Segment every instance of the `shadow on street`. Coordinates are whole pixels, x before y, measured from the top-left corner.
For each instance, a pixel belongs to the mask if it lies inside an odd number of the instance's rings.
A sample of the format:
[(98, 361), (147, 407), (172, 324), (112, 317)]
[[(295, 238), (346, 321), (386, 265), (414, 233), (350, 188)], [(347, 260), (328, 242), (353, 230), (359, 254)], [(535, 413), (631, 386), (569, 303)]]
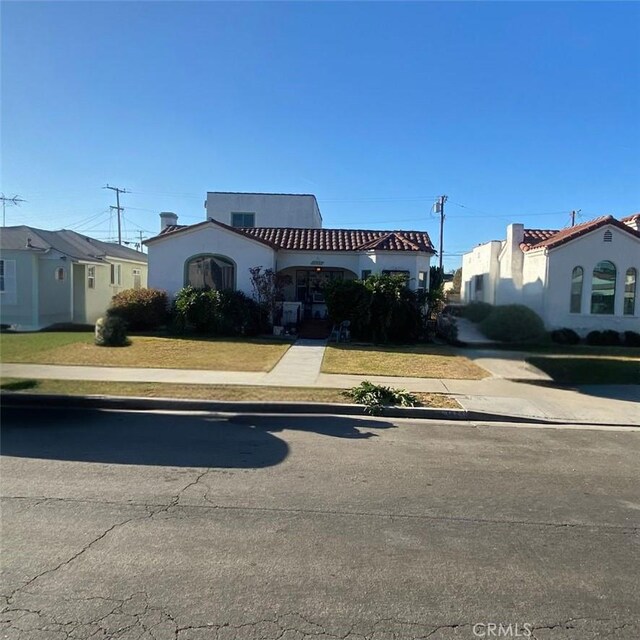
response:
[(279, 464), (287, 457), (289, 450), (287, 443), (272, 434), (286, 429), (313, 432), (323, 435), (349, 439), (369, 438), (376, 434), (359, 429), (392, 427), (390, 423), (341, 417), (303, 416), (266, 416), (244, 415), (229, 417), (210, 415), (173, 415), (164, 413), (120, 412), (85, 409), (2, 407), (2, 437), (0, 450), (3, 455), (32, 458), (102, 463), (188, 467), (261, 468)]

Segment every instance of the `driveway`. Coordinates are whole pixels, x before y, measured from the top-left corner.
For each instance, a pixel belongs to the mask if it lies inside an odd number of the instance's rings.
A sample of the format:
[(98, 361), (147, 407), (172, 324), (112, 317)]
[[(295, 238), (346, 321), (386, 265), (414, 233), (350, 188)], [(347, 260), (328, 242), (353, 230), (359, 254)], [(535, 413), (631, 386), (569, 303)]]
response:
[(3, 413), (3, 520), (2, 555), (4, 607), (1, 637), (27, 639), (125, 638), (196, 640), (214, 638), (316, 639), (487, 638), (491, 623), (541, 639), (640, 638), (640, 481), (638, 432), (551, 429), (307, 416), (302, 417), (5, 409)]

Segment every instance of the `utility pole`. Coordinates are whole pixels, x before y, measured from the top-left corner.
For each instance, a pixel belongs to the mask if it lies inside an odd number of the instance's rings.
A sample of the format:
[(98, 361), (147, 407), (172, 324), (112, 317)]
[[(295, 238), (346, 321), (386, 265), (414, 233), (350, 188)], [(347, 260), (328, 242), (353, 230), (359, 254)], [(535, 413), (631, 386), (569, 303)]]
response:
[(576, 216), (580, 213), (581, 209), (577, 210), (572, 210), (571, 213), (571, 227), (575, 226), (575, 222)]
[(139, 232), (139, 248), (140, 252), (144, 252), (143, 249), (144, 249), (143, 242), (143, 233), (141, 229)]
[(440, 214), (440, 231), (439, 254), (439, 268), (442, 273), (443, 267), (443, 233), (445, 216), (444, 211), (444, 205), (448, 199), (447, 195), (440, 196), (435, 204), (435, 211)]
[(20, 202), (25, 202), (25, 200), (16, 195), (12, 197), (6, 197), (3, 192), (0, 196), (0, 200), (2, 200), (2, 227), (6, 226), (6, 206), (7, 202), (14, 205), (19, 206)]
[(121, 213), (123, 209), (120, 205), (119, 198), (120, 193), (127, 193), (127, 190), (116, 187), (110, 186), (108, 183), (103, 189), (109, 189), (116, 192), (116, 207), (112, 206), (109, 208), (117, 210), (118, 243), (118, 244), (122, 245), (121, 224)]

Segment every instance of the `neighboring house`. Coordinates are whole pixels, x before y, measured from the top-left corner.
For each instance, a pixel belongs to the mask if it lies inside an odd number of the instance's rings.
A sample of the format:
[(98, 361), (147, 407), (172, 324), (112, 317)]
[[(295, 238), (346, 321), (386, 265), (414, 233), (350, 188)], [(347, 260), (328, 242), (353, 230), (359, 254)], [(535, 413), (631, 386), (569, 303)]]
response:
[(249, 269), (259, 266), (289, 277), (290, 284), (284, 289), (285, 309), (285, 323), (300, 318), (322, 318), (327, 314), (321, 287), (330, 280), (365, 278), (369, 275), (386, 273), (406, 275), (410, 289), (428, 289), (430, 258), (435, 253), (428, 234), (421, 231), (396, 231), (329, 229), (322, 228), (322, 218), (314, 195), (256, 194), (208, 192), (206, 202), (207, 220), (190, 226), (179, 225), (175, 213), (161, 213), (161, 231), (159, 235), (146, 241), (149, 254), (149, 284), (174, 295), (185, 285), (218, 289), (234, 289), (253, 294)]
[(123, 289), (147, 287), (147, 255), (113, 243), (105, 243), (68, 230), (51, 231), (22, 226), (2, 227), (0, 231), (0, 323), (22, 331), (36, 330), (59, 323), (94, 323), (106, 310), (113, 296)]
[(543, 319), (548, 329), (568, 327), (583, 335), (592, 330), (640, 331), (640, 307), (637, 282), (640, 269), (640, 233), (638, 229), (639, 213), (619, 221), (611, 216), (604, 216), (582, 224), (560, 230), (525, 229), (521, 223), (508, 225), (506, 240), (489, 242), (478, 246), (463, 257), (461, 298), (465, 302), (479, 300), (494, 304), (523, 303), (537, 312)]

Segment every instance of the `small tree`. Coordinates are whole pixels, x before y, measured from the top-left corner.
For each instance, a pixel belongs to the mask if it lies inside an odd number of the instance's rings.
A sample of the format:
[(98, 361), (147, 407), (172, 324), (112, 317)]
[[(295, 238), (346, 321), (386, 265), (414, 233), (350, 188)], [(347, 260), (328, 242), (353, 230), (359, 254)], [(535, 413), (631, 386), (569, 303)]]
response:
[(291, 277), (286, 275), (278, 274), (274, 270), (269, 268), (264, 270), (262, 266), (258, 266), (249, 269), (253, 293), (254, 298), (267, 315), (269, 324), (273, 325), (277, 316), (278, 306), (278, 302), (282, 301), (284, 297), (284, 288), (292, 282)]
[(458, 268), (454, 273), (452, 284), (453, 284), (451, 292), (455, 294), (460, 294), (461, 289), (462, 275), (462, 269)]

